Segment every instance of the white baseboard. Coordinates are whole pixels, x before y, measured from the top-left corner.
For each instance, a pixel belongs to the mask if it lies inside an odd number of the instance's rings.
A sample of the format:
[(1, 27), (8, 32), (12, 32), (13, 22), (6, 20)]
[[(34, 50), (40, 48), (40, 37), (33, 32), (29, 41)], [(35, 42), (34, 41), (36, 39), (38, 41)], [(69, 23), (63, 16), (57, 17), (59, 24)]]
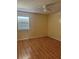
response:
[(37, 38), (44, 37), (48, 37), (46, 36), (30, 36), (32, 37), (25, 38), (17, 39), (20, 40), (25, 40)]
[(55, 39), (59, 41), (61, 41), (61, 39), (53, 37), (54, 36), (47, 36), (54, 39)]
[(53, 37), (54, 36), (32, 36), (34, 37), (30, 37), (21, 39), (18, 40), (25, 40), (37, 38), (45, 37), (49, 37), (55, 39), (59, 41), (61, 41), (61, 39)]

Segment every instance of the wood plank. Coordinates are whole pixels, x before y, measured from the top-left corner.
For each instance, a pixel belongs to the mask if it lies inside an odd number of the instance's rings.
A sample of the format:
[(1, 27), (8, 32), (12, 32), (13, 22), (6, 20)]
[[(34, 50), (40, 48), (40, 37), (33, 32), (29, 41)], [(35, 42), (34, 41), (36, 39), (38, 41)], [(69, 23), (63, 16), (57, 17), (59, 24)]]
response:
[(60, 58), (61, 56), (61, 49), (60, 45), (61, 47), (60, 41), (58, 41), (54, 39), (48, 37), (44, 37), (42, 38), (30, 39), (26, 40), (22, 40), (18, 41), (17, 48), (17, 57), (18, 55), (17, 59), (62, 59)]

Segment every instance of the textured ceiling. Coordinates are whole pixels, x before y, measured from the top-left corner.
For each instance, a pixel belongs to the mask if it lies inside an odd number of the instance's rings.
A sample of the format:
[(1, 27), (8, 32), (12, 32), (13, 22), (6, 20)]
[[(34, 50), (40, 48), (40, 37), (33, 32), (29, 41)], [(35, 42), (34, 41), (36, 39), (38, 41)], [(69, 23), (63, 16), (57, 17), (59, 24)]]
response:
[[(20, 11), (24, 11), (24, 12), (34, 12), (34, 13), (49, 13), (49, 11), (46, 12), (44, 12), (44, 10), (43, 10), (43, 5), (49, 5), (49, 4), (53, 3), (54, 5), (52, 5), (53, 7), (49, 7), (49, 9), (51, 9), (50, 12), (55, 12), (56, 9), (58, 10), (60, 8), (60, 3), (57, 3), (58, 1), (60, 1), (60, 0), (17, 0), (17, 8), (18, 8), (18, 10), (20, 10)], [(56, 3), (56, 4), (55, 4)]]

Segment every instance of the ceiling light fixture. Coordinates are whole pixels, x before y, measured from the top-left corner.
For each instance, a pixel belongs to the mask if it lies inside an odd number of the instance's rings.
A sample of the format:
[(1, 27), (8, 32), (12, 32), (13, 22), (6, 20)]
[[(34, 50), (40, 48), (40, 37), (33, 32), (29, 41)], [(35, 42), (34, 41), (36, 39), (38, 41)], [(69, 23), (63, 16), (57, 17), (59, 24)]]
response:
[(47, 12), (46, 5), (43, 5), (43, 11), (46, 12)]

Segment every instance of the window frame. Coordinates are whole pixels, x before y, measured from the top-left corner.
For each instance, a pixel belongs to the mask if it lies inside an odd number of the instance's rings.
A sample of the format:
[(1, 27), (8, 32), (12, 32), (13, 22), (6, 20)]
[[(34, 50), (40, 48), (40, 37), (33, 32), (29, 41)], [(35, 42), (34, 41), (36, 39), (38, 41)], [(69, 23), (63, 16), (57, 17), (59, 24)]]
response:
[[(17, 16), (17, 29), (20, 30), (20, 31), (29, 30), (29, 28), (30, 26), (29, 26), (30, 20), (29, 19), (31, 18), (29, 16)], [(19, 21), (18, 17), (20, 18), (20, 17), (22, 18), (22, 17), (24, 18), (25, 17), (27, 18), (25, 20), (22, 20), (22, 22), (25, 22), (27, 24), (26, 27), (23, 28), (19, 26), (19, 22), (21, 22), (21, 20)], [(28, 22), (28, 24), (26, 22)], [(27, 21), (28, 20), (28, 21)], [(26, 22), (25, 21), (26, 21)], [(21, 24), (20, 24), (21, 25)], [(23, 25), (23, 24), (22, 24)], [(19, 26), (19, 27), (18, 27)]]

